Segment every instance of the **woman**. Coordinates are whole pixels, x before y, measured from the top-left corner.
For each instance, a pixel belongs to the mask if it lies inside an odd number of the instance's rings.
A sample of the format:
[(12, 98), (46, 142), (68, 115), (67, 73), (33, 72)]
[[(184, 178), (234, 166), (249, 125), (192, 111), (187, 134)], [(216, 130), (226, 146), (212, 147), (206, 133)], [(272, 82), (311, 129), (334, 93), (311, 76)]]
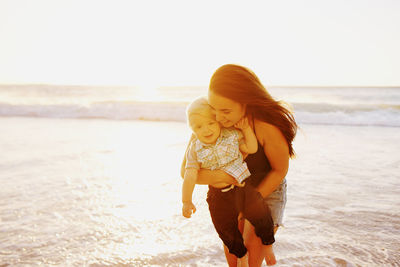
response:
[[(247, 117), (250, 124), (256, 135), (258, 143), (258, 152), (248, 155), (245, 160), (252, 175), (246, 182), (250, 182), (262, 195), (270, 209), (276, 231), (281, 224), (286, 200), (286, 182), (285, 177), (288, 171), (289, 159), (294, 156), (292, 142), (297, 132), (297, 125), (290, 111), (280, 102), (273, 99), (257, 77), (251, 70), (239, 65), (228, 64), (222, 66), (216, 70), (211, 79), (209, 87), (208, 98), (209, 103), (215, 110), (217, 119), (223, 127), (231, 127), (244, 117)], [(248, 221), (239, 219), (239, 227), (243, 232), (243, 237), (249, 253), (249, 266), (261, 266), (264, 256), (260, 239), (255, 234), (254, 229)], [(209, 170), (201, 169), (198, 174), (197, 184), (236, 183), (234, 179), (226, 173), (220, 170)], [(229, 266), (236, 266), (237, 259), (224, 247), (225, 253)], [(183, 171), (185, 162), (181, 165)]]

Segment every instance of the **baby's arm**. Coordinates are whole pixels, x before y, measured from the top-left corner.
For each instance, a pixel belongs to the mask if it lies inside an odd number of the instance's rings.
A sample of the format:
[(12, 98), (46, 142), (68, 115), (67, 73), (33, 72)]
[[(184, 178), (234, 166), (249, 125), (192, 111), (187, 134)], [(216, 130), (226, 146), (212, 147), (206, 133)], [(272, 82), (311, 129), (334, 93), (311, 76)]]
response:
[(185, 170), (184, 179), (182, 189), (182, 204), (183, 202), (182, 212), (183, 216), (187, 218), (190, 218), (192, 214), (196, 212), (196, 208), (192, 202), (192, 196), (196, 182), (198, 173), (198, 170), (193, 168), (189, 168)]
[(258, 143), (257, 138), (254, 132), (250, 126), (247, 118), (243, 118), (237, 123), (234, 126), (242, 131), (244, 139), (244, 143), (240, 144), (239, 148), (241, 152), (245, 153), (250, 154), (256, 153), (258, 148)]
[(181, 164), (181, 177), (184, 178), (184, 176), (186, 168), (186, 159), (191, 143), (195, 137), (194, 134), (192, 134), (188, 143), (185, 151), (183, 160)]

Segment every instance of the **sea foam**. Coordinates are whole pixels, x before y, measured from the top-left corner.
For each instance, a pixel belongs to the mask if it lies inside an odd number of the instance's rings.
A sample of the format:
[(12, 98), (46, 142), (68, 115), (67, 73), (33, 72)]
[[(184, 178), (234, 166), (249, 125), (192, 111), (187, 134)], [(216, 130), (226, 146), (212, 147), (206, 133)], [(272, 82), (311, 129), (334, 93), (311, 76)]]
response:
[[(175, 121), (186, 122), (186, 107), (187, 103), (183, 102), (168, 103), (142, 102), (127, 102), (109, 101), (89, 104), (65, 104), (51, 105), (35, 104), (17, 105), (5, 103), (0, 103), (0, 116), (9, 117), (17, 116), (28, 117), (63, 118), (90, 119), (94, 119), (98, 118), (112, 120), (145, 120), (168, 121)], [(293, 104), (293, 113), (297, 123), (332, 125), (350, 125), (365, 126), (374, 125), (379, 126), (400, 127), (400, 109), (393, 107), (382, 108), (377, 106), (361, 107), (306, 104)]]

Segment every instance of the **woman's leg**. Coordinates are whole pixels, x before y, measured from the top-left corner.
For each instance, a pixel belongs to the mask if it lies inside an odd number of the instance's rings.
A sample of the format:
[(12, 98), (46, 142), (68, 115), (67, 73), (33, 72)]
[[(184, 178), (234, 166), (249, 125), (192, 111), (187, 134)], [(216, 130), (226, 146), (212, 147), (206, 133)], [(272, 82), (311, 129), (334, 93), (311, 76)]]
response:
[[(286, 194), (287, 188), (286, 178), (278, 188), (265, 199), (266, 203), (269, 207), (271, 211), (271, 215), (275, 223), (274, 232), (275, 235), (279, 227), (279, 225), (282, 225), (283, 219), (284, 210), (286, 205), (287, 198)], [(266, 261), (267, 263), (267, 258)]]
[(260, 238), (255, 234), (255, 230), (254, 228), (249, 221), (245, 220), (243, 234), (244, 239), (246, 248), (247, 248), (249, 256), (249, 266), (252, 267), (260, 267), (265, 257), (265, 254), (263, 250), (263, 245)]
[[(254, 228), (249, 221), (246, 220), (246, 221), (243, 233), (244, 238), (246, 247), (247, 247), (249, 255), (249, 265), (250, 267), (257, 266), (261, 266), (263, 261), (265, 258), (265, 252), (263, 249), (264, 247), (262, 243), (260, 237), (259, 239), (255, 233)], [(278, 225), (274, 229), (275, 234), (278, 229)], [(267, 259), (266, 261), (266, 265), (267, 263)], [(235, 266), (237, 265), (232, 265)]]

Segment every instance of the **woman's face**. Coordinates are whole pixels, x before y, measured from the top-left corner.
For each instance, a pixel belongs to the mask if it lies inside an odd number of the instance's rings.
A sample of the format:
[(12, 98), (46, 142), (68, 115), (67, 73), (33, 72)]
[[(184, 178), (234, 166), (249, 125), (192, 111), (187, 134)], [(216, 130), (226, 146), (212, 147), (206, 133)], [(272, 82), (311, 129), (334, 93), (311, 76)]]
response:
[(246, 111), (245, 106), (228, 98), (226, 98), (211, 91), (209, 91), (208, 96), (208, 101), (211, 106), (216, 112), (216, 120), (224, 127), (231, 127), (239, 121), (244, 116)]

